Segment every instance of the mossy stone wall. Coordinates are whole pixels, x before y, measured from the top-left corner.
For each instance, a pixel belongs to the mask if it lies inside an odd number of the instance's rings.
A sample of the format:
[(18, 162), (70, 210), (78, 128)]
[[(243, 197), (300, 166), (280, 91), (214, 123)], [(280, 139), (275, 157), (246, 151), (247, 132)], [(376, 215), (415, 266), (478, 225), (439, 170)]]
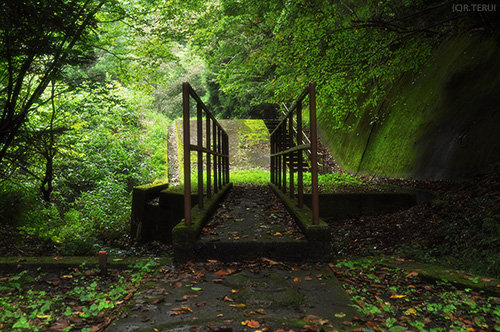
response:
[[(352, 128), (349, 132), (338, 130), (328, 130), (328, 122), (332, 121), (324, 111), (318, 119), (320, 136), (333, 154), (337, 162), (346, 170), (352, 173), (411, 178), (442, 179), (458, 178), (472, 174), (491, 164), (500, 161), (500, 67), (500, 36), (488, 37), (477, 34), (463, 34), (442, 42), (434, 51), (429, 65), (418, 74), (409, 73), (388, 90), (388, 94), (384, 103), (376, 108), (364, 109), (359, 117), (347, 117), (345, 125)], [(371, 123), (371, 117), (376, 113), (383, 119), (381, 123)]]

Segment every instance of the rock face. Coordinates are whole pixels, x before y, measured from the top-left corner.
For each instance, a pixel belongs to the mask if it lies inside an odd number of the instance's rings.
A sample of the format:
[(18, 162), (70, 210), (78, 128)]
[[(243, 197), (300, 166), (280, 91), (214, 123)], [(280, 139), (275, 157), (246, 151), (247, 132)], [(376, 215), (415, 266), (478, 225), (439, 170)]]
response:
[[(422, 179), (447, 179), (463, 177), (477, 172), (483, 168), (500, 160), (500, 68), (500, 50), (498, 36), (486, 37), (479, 35), (465, 34), (442, 42), (434, 51), (429, 61), (429, 66), (422, 69), (421, 73), (409, 73), (390, 88), (385, 102), (374, 109), (364, 109), (359, 118), (351, 117), (346, 120), (346, 125), (353, 129), (348, 132), (326, 130), (329, 120), (326, 111), (319, 119), (320, 136), (331, 151), (337, 162), (346, 170), (363, 174)], [(381, 123), (370, 123), (374, 114), (384, 119)]]

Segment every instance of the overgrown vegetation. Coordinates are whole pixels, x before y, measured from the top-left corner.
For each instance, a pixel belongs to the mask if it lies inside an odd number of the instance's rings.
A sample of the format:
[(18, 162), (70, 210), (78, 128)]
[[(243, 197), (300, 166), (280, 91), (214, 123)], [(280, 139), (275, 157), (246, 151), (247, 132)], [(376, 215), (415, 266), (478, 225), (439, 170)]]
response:
[(57, 273), (50, 273), (39, 271), (29, 271), (25, 270), (16, 274), (4, 275), (0, 281), (0, 329), (12, 331), (44, 331), (49, 328), (64, 331), (76, 330), (89, 332), (97, 327), (104, 328), (112, 321), (108, 317), (116, 315), (127, 302), (140, 285), (145, 276), (154, 271), (158, 264), (152, 261), (138, 263), (126, 270), (121, 272), (114, 271), (103, 276), (98, 269), (90, 269), (83, 264), (79, 267)]
[(500, 325), (499, 298), (480, 292), (474, 291), (470, 288), (458, 289), (446, 281), (438, 281), (434, 284), (422, 284), (418, 272), (410, 272), (397, 268), (393, 268), (378, 264), (370, 258), (359, 260), (350, 260), (334, 265), (338, 270), (336, 274), (346, 291), (354, 302), (358, 310), (366, 316), (368, 323), (372, 328), (389, 331), (404, 331), (408, 330), (421, 331), (461, 331), (484, 330), (499, 331)]

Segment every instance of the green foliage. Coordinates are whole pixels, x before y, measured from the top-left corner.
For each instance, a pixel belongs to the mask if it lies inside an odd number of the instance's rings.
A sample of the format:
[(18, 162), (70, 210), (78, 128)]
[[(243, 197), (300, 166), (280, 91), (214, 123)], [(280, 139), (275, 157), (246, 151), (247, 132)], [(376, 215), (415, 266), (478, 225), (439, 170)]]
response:
[[(291, 102), (309, 81), (316, 81), (318, 85), (318, 103), (320, 111), (334, 120), (329, 123), (330, 128), (345, 128), (344, 119), (350, 114), (357, 116), (362, 108), (370, 107), (374, 111), (384, 101), (388, 88), (406, 72), (416, 73), (427, 61), (434, 43), (445, 35), (482, 24), (491, 28), (487, 19), (472, 15), (459, 17), (446, 4), (436, 5), (431, 2), (350, 1), (334, 2), (323, 0), (310, 1), (306, 3), (290, 1), (246, 1), (244, 5), (239, 1), (225, 0), (218, 5), (212, 5), (194, 20), (191, 31), (193, 44), (203, 53), (211, 73), (208, 80), (210, 99), (222, 115), (231, 117), (250, 114), (254, 110), (268, 103)], [(380, 116), (375, 111), (372, 115), (372, 121), (380, 121)]]
[[(62, 315), (70, 321), (72, 317), (79, 317), (74, 321), (78, 321), (82, 318), (89, 321), (101, 314), (107, 314), (119, 307), (128, 293), (134, 290), (138, 282), (140, 282), (144, 273), (123, 273), (111, 276), (111, 280), (97, 278), (95, 271), (82, 268), (82, 270), (77, 269), (71, 270), (70, 275), (66, 275), (70, 281), (62, 278), (56, 282), (47, 282), (46, 290), (39, 290), (39, 283), (42, 276), (37, 271), (38, 277), (33, 279), (32, 274), (24, 271), (16, 275), (3, 278), (8, 281), (0, 281), (0, 305), (3, 309), (0, 314), (0, 326), (11, 331), (44, 331)], [(59, 283), (65, 283), (64, 298), (59, 294), (63, 291), (58, 288)], [(70, 323), (64, 330), (77, 329), (74, 323)]]
[[(83, 255), (95, 253), (95, 244), (103, 241), (117, 245), (123, 245), (127, 240), (126, 235), (129, 223), (131, 199), (130, 193), (134, 186), (166, 177), (165, 158), (166, 120), (164, 116), (145, 111), (140, 114), (138, 108), (134, 108), (122, 97), (123, 87), (109, 80), (102, 83), (97, 83), (77, 89), (58, 98), (59, 105), (56, 120), (68, 129), (58, 137), (58, 152), (54, 161), (54, 190), (52, 203), (44, 203), (38, 197), (36, 186), (29, 174), (21, 169), (15, 173), (10, 182), (2, 182), (2, 195), (6, 197), (0, 208), (2, 220), (9, 220), (21, 230), (32, 236), (58, 243), (63, 254), (72, 255)], [(32, 158), (26, 169), (32, 169), (40, 166), (36, 158)], [(44, 108), (40, 108), (34, 115), (41, 114)]]

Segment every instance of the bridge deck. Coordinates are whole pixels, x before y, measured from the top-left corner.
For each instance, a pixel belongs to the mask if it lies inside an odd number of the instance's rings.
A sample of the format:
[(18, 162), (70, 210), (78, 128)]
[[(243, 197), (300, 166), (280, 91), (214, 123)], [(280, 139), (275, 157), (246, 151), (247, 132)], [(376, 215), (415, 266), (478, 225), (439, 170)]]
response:
[(308, 241), (286, 209), (270, 188), (266, 186), (236, 186), (230, 191), (225, 199), (219, 206), (210, 220), (204, 228), (202, 233), (195, 245), (195, 249), (198, 258), (215, 259), (226, 261), (230, 260), (255, 259), (262, 257), (292, 261), (312, 259), (318, 259), (310, 248), (315, 245)]

